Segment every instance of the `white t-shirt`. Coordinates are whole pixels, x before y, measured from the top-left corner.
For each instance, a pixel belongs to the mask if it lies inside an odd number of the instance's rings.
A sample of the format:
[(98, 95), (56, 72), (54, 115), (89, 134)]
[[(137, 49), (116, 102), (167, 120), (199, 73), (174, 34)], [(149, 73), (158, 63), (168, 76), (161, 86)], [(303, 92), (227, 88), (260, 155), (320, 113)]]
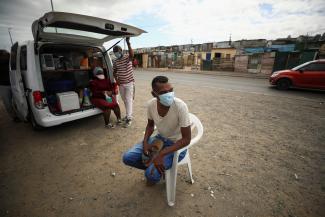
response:
[(181, 138), (181, 134), (180, 127), (187, 127), (191, 125), (188, 108), (186, 104), (182, 100), (175, 97), (173, 103), (170, 107), (166, 115), (162, 117), (158, 114), (157, 105), (157, 100), (158, 99), (154, 98), (148, 101), (147, 109), (147, 113), (148, 119), (153, 120), (157, 128), (159, 134), (164, 137), (169, 139), (175, 142)]

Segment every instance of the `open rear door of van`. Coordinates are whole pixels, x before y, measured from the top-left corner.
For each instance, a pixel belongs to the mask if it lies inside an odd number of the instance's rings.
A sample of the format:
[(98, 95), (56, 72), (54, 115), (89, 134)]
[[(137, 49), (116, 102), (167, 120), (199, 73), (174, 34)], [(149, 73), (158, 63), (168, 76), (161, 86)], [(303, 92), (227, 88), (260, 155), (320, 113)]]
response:
[(12, 107), (12, 95), (10, 83), (9, 70), (9, 65), (10, 53), (5, 50), (0, 50), (0, 100), (2, 100), (4, 106), (8, 114), (12, 116), (12, 118), (15, 118), (16, 115), (15, 114)]
[(26, 96), (24, 84), (20, 68), (20, 47), (19, 47), (17, 42), (12, 46), (11, 50), (10, 59), (10, 75), (9, 73), (10, 78), (12, 97), (12, 103), (13, 109), (20, 120), (25, 121), (27, 121), (29, 111)]
[(37, 20), (33, 22), (32, 27), (33, 35), (35, 42), (41, 41), (62, 42), (75, 42), (91, 45), (102, 45), (103, 43), (116, 38), (138, 36), (145, 32), (144, 30), (125, 24), (113, 21), (95, 17), (77, 14), (68, 13), (62, 12), (47, 12), (44, 16)]

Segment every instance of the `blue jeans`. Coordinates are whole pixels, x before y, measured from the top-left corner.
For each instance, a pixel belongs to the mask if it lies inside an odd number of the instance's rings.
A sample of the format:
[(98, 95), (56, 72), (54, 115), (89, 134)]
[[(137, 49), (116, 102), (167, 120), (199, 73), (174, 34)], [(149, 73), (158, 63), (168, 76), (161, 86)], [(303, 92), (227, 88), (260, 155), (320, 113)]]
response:
[[(143, 164), (142, 160), (143, 146), (143, 142), (134, 145), (133, 147), (123, 154), (123, 160), (124, 164), (140, 169), (145, 170), (145, 176), (150, 182), (155, 183), (159, 182), (161, 178), (161, 175), (155, 167), (153, 163), (152, 163), (147, 167)], [(148, 144), (152, 144), (152, 143), (155, 139), (159, 139), (163, 141), (164, 143), (163, 148), (170, 146), (174, 144), (174, 142), (159, 135), (159, 134), (157, 135), (149, 138), (148, 143)], [(164, 165), (166, 170), (170, 169), (172, 167), (174, 154), (175, 153), (171, 153), (165, 156), (164, 157)], [(181, 152), (179, 156), (178, 161), (180, 161), (184, 158), (186, 154), (186, 150), (182, 152)]]

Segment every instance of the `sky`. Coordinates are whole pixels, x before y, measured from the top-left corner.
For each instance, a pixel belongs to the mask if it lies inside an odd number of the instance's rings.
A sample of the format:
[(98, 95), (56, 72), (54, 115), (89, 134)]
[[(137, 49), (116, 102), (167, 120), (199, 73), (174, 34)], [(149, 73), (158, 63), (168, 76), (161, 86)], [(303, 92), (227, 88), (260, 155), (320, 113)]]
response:
[[(133, 48), (163, 46), (182, 44), (213, 42), (229, 40), (229, 35), (234, 40), (263, 38), (268, 39), (275, 39), (289, 36), (294, 37), (305, 34), (312, 35), (325, 32), (325, 0), (226, 0), (222, 1), (218, 0), (90, 0), (53, 0), (54, 10), (94, 16), (126, 23), (143, 29), (149, 32), (130, 40)], [(21, 41), (33, 39), (31, 31), (32, 22), (51, 10), (50, 0), (0, 0), (0, 49), (9, 49), (11, 44), (8, 32), (9, 27), (14, 41)], [(115, 42), (104, 43), (106, 47)]]

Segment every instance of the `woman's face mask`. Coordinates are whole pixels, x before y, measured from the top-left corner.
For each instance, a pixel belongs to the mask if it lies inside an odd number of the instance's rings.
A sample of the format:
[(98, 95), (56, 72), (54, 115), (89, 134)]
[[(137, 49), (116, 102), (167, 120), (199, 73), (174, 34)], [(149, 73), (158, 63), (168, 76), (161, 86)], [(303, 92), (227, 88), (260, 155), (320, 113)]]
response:
[(122, 52), (118, 51), (120, 52), (114, 52), (114, 54), (116, 57), (118, 59), (122, 57)]
[(165, 106), (168, 107), (169, 107), (173, 104), (174, 100), (174, 92), (167, 92), (169, 93), (165, 93), (158, 96), (159, 98), (160, 103)]
[(104, 74), (99, 74), (95, 76), (97, 77), (97, 78), (101, 80), (105, 79), (105, 78)]

